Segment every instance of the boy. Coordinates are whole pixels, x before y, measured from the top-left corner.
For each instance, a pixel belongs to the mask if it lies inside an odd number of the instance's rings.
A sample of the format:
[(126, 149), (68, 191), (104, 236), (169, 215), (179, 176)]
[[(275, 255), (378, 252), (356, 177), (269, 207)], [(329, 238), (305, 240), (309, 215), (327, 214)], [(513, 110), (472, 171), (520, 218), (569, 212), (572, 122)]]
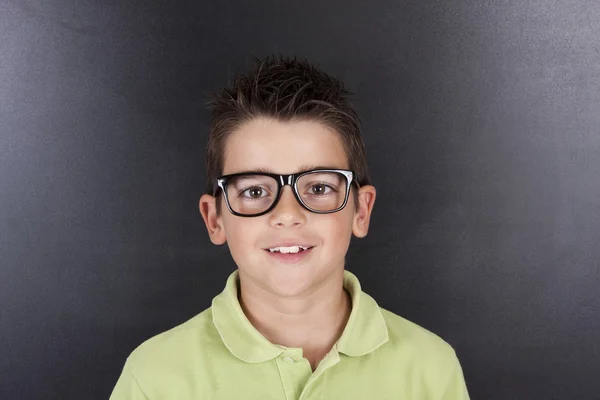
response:
[(227, 244), (238, 269), (227, 280), (224, 291), (215, 297), (210, 308), (183, 324), (146, 341), (131, 354), (110, 399), (132, 399), (306, 399), (363, 399), (468, 400), (461, 368), (452, 348), (434, 334), (380, 307), (360, 287), (357, 277), (343, 269), (351, 235), (365, 237), (376, 195), (367, 175), (364, 147), (357, 118), (342, 83), (305, 62), (281, 57), (270, 57), (258, 63), (247, 76), (238, 76), (232, 86), (215, 98), (207, 154), (208, 194), (202, 196), (198, 205), (213, 244)]

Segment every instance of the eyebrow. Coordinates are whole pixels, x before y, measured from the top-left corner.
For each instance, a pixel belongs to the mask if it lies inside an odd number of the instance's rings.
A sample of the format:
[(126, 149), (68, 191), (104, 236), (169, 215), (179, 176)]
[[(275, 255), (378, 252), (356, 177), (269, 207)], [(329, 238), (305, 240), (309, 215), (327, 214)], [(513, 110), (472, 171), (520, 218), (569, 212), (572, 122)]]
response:
[[(296, 174), (312, 170), (323, 169), (347, 169), (345, 168), (341, 168), (336, 166), (310, 165), (302, 165), (297, 172), (293, 172)], [(253, 172), (260, 173), (279, 174), (268, 168), (257, 168), (249, 170), (236, 172), (233, 173), (246, 173)]]

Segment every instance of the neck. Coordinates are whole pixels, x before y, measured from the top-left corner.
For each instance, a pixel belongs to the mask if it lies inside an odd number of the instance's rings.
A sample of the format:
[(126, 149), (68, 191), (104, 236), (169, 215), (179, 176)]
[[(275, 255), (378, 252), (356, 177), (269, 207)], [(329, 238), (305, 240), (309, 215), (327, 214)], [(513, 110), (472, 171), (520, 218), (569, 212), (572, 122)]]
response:
[(342, 334), (351, 311), (351, 297), (343, 288), (343, 272), (340, 277), (330, 280), (315, 290), (305, 295), (288, 298), (282, 298), (252, 285), (244, 285), (241, 280), (240, 304), (249, 320), (256, 329), (272, 343), (291, 348), (302, 348), (305, 358), (308, 358), (313, 366), (329, 351)]

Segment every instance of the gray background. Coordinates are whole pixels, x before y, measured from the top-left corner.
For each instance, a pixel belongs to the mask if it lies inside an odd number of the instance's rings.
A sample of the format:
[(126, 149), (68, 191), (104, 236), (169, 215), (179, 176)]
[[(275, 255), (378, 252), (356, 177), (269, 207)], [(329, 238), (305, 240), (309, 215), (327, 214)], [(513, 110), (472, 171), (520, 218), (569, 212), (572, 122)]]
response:
[(600, 3), (596, 1), (473, 1), (443, 0), (255, 2), (81, 1), (0, 0), (0, 399), (107, 399), (128, 354), (143, 340), (184, 321), (208, 307), (234, 266), (225, 247), (211, 246), (196, 205), (205, 185), (203, 159), (209, 115), (204, 106), (208, 93), (221, 87), (238, 70), (251, 64), (251, 57), (275, 52), (303, 56), (346, 81), (354, 91), (378, 198), (369, 237), (354, 241), (346, 264), (381, 305), (430, 329), (452, 344), (460, 357), (473, 399), (600, 399), (600, 245)]

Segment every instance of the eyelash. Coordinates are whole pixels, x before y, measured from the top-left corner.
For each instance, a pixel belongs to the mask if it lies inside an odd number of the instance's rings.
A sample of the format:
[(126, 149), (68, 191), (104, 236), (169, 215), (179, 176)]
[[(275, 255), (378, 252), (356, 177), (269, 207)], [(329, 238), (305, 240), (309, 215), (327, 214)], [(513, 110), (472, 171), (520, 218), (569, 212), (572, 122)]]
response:
[[(255, 189), (260, 189), (266, 192), (269, 192), (269, 190), (263, 187), (259, 186), (249, 186), (245, 188), (238, 191), (237, 197), (241, 197), (247, 200), (253, 201), (257, 201), (265, 198), (267, 196), (262, 196), (258, 198), (254, 198), (250, 196), (243, 195), (250, 190)], [(331, 192), (336, 193), (339, 191), (334, 187), (326, 183), (322, 182), (314, 182), (307, 187), (312, 188), (315, 186), (322, 185), (326, 188), (330, 189)], [(328, 192), (324, 193), (326, 194), (320, 195), (309, 193), (309, 195), (318, 196), (322, 196), (330, 193)]]
[(317, 182), (310, 185), (309, 184), (309, 188), (312, 188), (319, 185), (325, 186), (324, 187), (329, 189), (334, 192), (337, 192), (336, 188), (335, 188), (330, 185), (326, 183), (321, 182)]
[(260, 186), (250, 186), (248, 187), (243, 189), (238, 192), (237, 196), (239, 197), (243, 197), (247, 199), (253, 200), (257, 200), (261, 199), (266, 196), (262, 196), (259, 198), (255, 198), (248, 196), (243, 196), (243, 194), (253, 189), (260, 189), (266, 192), (268, 192), (268, 190), (267, 189)]

